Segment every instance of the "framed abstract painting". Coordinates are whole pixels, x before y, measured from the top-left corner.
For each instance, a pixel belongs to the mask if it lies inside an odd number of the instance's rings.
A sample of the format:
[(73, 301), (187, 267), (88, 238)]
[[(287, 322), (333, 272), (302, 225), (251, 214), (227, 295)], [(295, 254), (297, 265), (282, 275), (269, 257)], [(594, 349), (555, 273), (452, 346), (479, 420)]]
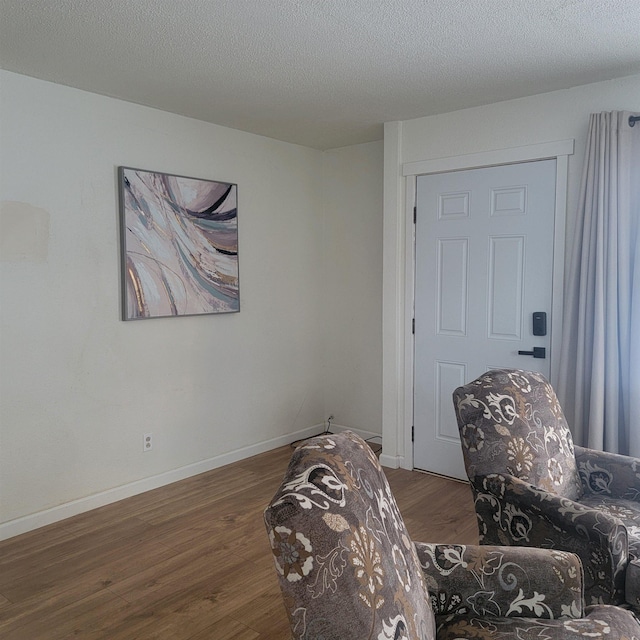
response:
[(120, 211), (122, 266), (122, 310), (123, 320), (236, 312), (240, 310), (239, 293), (237, 190), (236, 184), (180, 176), (119, 166)]

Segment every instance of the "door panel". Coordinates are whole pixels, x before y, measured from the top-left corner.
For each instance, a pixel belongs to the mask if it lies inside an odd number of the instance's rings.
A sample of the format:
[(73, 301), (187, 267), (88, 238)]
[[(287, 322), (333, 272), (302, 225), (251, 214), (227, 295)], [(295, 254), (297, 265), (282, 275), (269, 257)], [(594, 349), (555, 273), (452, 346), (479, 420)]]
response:
[(488, 273), (488, 334), (490, 339), (505, 340), (520, 340), (522, 335), (524, 256), (525, 237), (521, 236), (511, 237), (489, 237)]
[(466, 335), (466, 313), (468, 261), (468, 238), (453, 238), (438, 240), (438, 266), (437, 281), (438, 285), (437, 298), (437, 331), (438, 335), (461, 336)]
[[(532, 315), (535, 311), (551, 312), (556, 160), (547, 160), (417, 177), (416, 206), (416, 230), (414, 418), (415, 431), (414, 467), (460, 478), (466, 478), (451, 395), (454, 389), (492, 368), (509, 367), (538, 371), (548, 376), (550, 336), (533, 336)], [(520, 356), (517, 351), (530, 350), (535, 346), (547, 348), (547, 359)]]

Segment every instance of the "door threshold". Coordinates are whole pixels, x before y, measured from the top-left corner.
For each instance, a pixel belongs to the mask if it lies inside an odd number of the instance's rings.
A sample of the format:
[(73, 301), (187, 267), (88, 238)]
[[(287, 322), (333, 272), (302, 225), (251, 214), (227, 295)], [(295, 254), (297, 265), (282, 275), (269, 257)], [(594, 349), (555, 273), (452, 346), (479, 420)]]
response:
[(464, 484), (469, 484), (469, 480), (461, 479), (434, 472), (416, 468), (411, 469), (416, 472), (440, 478), (457, 482)]

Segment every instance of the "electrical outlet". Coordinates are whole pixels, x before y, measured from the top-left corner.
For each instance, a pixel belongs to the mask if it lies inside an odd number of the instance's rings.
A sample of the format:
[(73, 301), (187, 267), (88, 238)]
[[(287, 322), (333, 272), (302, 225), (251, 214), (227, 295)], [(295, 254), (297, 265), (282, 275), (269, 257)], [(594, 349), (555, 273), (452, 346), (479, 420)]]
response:
[(146, 452), (152, 450), (153, 446), (153, 438), (152, 433), (146, 433), (143, 437), (143, 451)]

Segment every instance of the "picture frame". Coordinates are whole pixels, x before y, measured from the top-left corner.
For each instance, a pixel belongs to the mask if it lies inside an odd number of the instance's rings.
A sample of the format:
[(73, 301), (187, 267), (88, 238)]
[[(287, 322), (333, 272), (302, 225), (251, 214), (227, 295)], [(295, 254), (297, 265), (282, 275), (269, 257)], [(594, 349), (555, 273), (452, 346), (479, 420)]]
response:
[(118, 170), (120, 209), (122, 292), (122, 319), (126, 320), (240, 312), (238, 238), (237, 184), (183, 176), (122, 166)]

